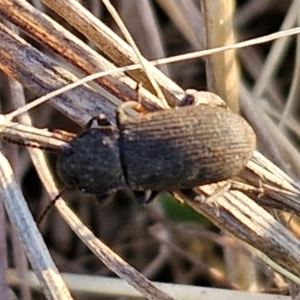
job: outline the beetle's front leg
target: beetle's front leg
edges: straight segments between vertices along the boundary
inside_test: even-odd
[[[86,129],[87,129],[98,127],[102,127],[111,126],[113,125],[109,122],[104,114],[101,114],[91,118],[90,121],[85,125]],[[95,127],[94,123],[95,121],[97,125]]]
[[[142,205],[147,204],[151,202],[156,198],[159,193],[158,191],[147,190],[145,191],[133,191],[134,198],[136,199],[138,203]]]

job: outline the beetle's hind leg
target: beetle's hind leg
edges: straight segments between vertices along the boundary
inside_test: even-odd
[[[193,94],[190,94],[186,92],[184,96],[176,105],[177,107],[181,107],[186,106],[195,105],[195,98]]]
[[[199,91],[191,89],[187,89],[189,90],[186,90],[185,96],[178,102],[176,106],[180,107],[185,106],[194,105],[196,106],[201,105],[220,106],[224,108],[228,108],[226,104],[220,97],[213,93],[203,91]]]

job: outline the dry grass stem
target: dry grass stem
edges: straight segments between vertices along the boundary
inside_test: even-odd
[[[209,91],[213,92],[219,95],[235,113],[239,113],[239,93],[240,79],[238,66],[235,55],[235,51],[231,50],[206,57],[206,72],[208,87]],[[235,43],[233,24],[233,17],[235,6],[235,1],[231,0],[227,1],[211,1],[201,0],[206,31],[206,48],[210,49],[215,48],[220,46],[231,45]]]
[[[137,291],[120,279],[96,276],[81,275],[62,273],[68,285],[72,290],[86,293],[89,295],[94,295],[96,296],[100,294],[112,297],[118,297],[120,296],[131,297],[135,299],[144,299],[144,297]],[[238,300],[242,298],[244,300],[253,300],[253,294],[239,291],[227,291],[223,289],[215,289],[185,285],[180,285],[156,282],[155,285],[162,290],[167,291],[172,291],[173,296],[179,299],[219,299]],[[256,300],[289,300],[291,297],[280,295],[255,294]],[[28,274],[29,284],[35,288],[39,288],[39,283],[34,273],[29,271]],[[9,279],[12,285],[17,285],[18,281],[16,278],[16,272],[13,270],[9,270]]]
[[[4,203],[6,210],[15,229],[18,230],[18,234],[22,241],[28,258],[43,288],[45,295],[50,299],[72,299],[72,298],[59,272],[54,264],[45,244],[44,243],[30,212],[27,207],[26,202],[18,185],[15,181],[13,173],[7,160],[1,152],[0,159],[0,173],[1,186],[0,188],[1,198]]]
[[[55,1],[44,0],[43,2],[53,9],[54,11],[65,19],[79,31],[94,42],[117,66],[125,66],[135,64],[139,62],[131,47],[127,44],[99,20],[95,18],[92,14],[79,5],[77,1],[62,1],[59,3]],[[156,68],[150,68],[151,72],[163,91],[167,100],[172,104],[181,99],[183,95],[183,91],[173,82]],[[145,73],[140,69],[137,70],[130,73],[130,74],[137,82],[141,82],[146,88],[152,91],[152,87]],[[135,95],[130,99],[136,99]]]
[[[145,63],[171,107],[186,94],[181,88],[144,58],[138,59],[131,47],[75,0],[54,1],[46,0],[42,1],[97,46],[111,61],[98,53],[53,19],[22,0],[0,0],[0,15],[22,29],[26,34],[48,50],[39,50],[0,22],[0,68],[8,76],[17,80],[35,96],[39,97],[78,81],[85,74],[112,72],[106,77],[101,76],[91,83],[86,83],[52,98],[49,102],[52,106],[80,125],[84,125],[93,117],[103,112],[111,123],[115,123],[116,106],[125,101],[140,100],[147,110],[163,109],[164,105],[154,94],[154,89],[144,71],[135,66],[125,73],[116,71],[117,67]],[[275,263],[273,267],[299,285],[300,271],[300,241],[270,213],[274,209],[291,212],[300,217],[300,185],[288,175],[300,173],[298,163],[299,154],[290,143],[284,143],[281,150],[270,137],[270,146],[272,141],[275,149],[273,153],[281,168],[288,167],[282,153],[292,153],[291,172],[286,172],[273,164],[259,152],[255,152],[240,176],[220,183],[196,187],[191,192],[174,192],[177,199],[182,199],[192,208],[209,219],[220,228],[225,230],[257,249]],[[31,264],[43,287],[43,291],[49,299],[70,299],[71,297],[54,264],[27,207],[23,196],[8,162],[1,152],[0,159],[0,194],[12,223],[18,231]],[[149,299],[188,299],[187,293],[183,296],[175,292],[177,287],[165,293],[165,288],[151,282],[97,238],[69,208],[61,198],[55,205],[65,221],[87,247],[112,271]],[[1,137],[18,144],[38,146],[58,153],[73,138],[74,134],[37,128],[32,125],[31,118],[27,113],[18,116],[18,122],[11,120],[18,115],[14,112],[0,115]],[[239,77],[232,51],[218,53],[217,67],[212,55],[209,59],[209,84],[220,94],[230,98],[237,110],[237,84]],[[168,238],[160,239],[158,232],[152,234],[161,245],[159,253],[145,268],[151,275],[161,269],[167,261],[175,275],[182,266],[175,260],[184,254],[180,247],[174,246],[175,236],[164,226]],[[202,48],[203,42],[195,23],[188,24],[179,8],[188,3],[185,11],[197,15],[197,25],[202,22],[194,3],[175,0],[173,9],[169,9],[159,0],[161,7],[177,21],[177,25],[194,47]],[[229,26],[228,31],[210,27],[211,9],[206,1],[201,11],[207,26],[206,33],[208,47],[220,47],[211,51],[204,51],[200,55],[241,47],[251,42],[238,43],[233,48],[233,28]],[[50,197],[54,198],[58,192],[45,158],[40,149],[29,149],[31,158]],[[10,78],[9,83],[14,108],[23,107],[26,99],[22,87]],[[253,123],[257,130],[259,143],[267,144],[261,136],[269,136],[268,129],[263,127],[259,111],[253,118]],[[199,99],[207,104],[215,103],[214,95],[207,93],[198,93]],[[210,270],[203,271],[210,279],[223,278],[219,273]],[[140,249],[146,241],[142,240],[136,247],[138,253],[146,253],[153,245]],[[252,108],[242,101],[242,110],[250,115]],[[103,223],[101,228],[113,227],[112,216],[107,223]],[[245,84],[242,89],[242,96],[251,98]],[[191,255],[185,258],[197,266],[195,256]],[[66,60],[64,67],[57,63],[57,56]],[[256,39],[260,41],[280,36],[281,32],[268,37]],[[228,75],[224,69],[229,65],[234,71]],[[136,94],[137,83],[143,83],[143,88]],[[227,287],[239,287],[222,279]],[[256,87],[253,92],[261,94],[264,89]],[[197,289],[198,297],[208,291]],[[287,34],[299,32],[299,28],[291,30]],[[118,232],[123,232],[126,226],[122,224]],[[128,217],[121,216],[121,221],[125,223]],[[51,60],[44,52],[51,51]],[[290,15],[289,26],[295,21]],[[227,17],[230,24],[232,10]],[[198,53],[186,57],[200,57]],[[292,126],[297,131],[296,119]],[[144,227],[135,225],[135,231]],[[134,216],[135,221],[139,224],[139,218]],[[229,35],[228,46],[224,46]],[[278,52],[283,52],[283,44]],[[298,98],[294,92],[292,99]],[[236,296],[232,292],[230,300]],[[70,72],[71,67],[76,76]],[[283,135],[275,133],[279,138]],[[47,228],[55,226],[55,222]]]

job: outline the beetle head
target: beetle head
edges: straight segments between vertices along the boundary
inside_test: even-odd
[[[119,139],[118,131],[112,126],[102,126],[85,130],[72,140],[67,147],[63,148],[58,159],[57,170],[61,178],[67,186],[75,187],[83,192],[96,195],[99,198],[114,191],[127,186],[126,185],[120,160],[118,141]]]

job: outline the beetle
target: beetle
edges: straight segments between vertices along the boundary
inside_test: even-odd
[[[150,190],[155,192],[188,189],[200,185],[212,183],[228,179],[239,174],[253,154],[256,146],[255,134],[249,124],[240,116],[221,106],[199,105],[188,105],[132,117],[126,115],[122,106],[116,112],[116,127],[103,118],[99,122],[99,127],[86,129],[76,136],[60,153],[57,164],[58,174],[66,185],[94,195],[101,200],[120,190],[127,190],[139,193]]]

